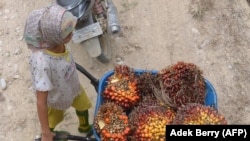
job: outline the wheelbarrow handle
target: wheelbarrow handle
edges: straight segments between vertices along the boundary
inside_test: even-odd
[[[58,136],[56,135],[53,139],[54,141],[59,140],[69,140],[84,141],[98,141],[94,138],[86,137],[77,136],[73,135],[62,136],[64,137],[61,136]],[[35,141],[41,141],[41,140],[40,136],[39,138],[36,138]]]
[[[77,63],[75,63],[77,70],[84,74],[89,80],[90,78],[91,83],[94,87],[96,91],[97,93],[98,91],[99,80],[97,79],[93,76],[85,69],[80,65]]]

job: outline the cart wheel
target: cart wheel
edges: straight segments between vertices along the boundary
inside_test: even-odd
[[[101,47],[101,54],[97,57],[97,61],[98,60],[102,63],[108,63],[110,61],[112,53],[111,48],[110,39],[108,33],[103,33],[103,34],[99,36],[99,39]]]

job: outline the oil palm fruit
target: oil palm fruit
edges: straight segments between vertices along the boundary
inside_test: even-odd
[[[103,97],[105,101],[110,101],[115,103],[119,105],[123,108],[125,109],[129,109],[137,105],[140,100],[140,94],[137,87],[138,79],[135,74],[135,73],[132,69],[125,65],[116,65],[114,69],[114,74],[108,78],[107,86],[105,88],[102,94]]]
[[[152,101],[150,102],[145,104],[141,104],[140,106],[134,108],[129,115],[129,119],[131,126],[132,134],[128,138],[132,141],[165,141],[165,127],[166,125],[171,123],[175,116],[175,111],[170,108],[163,107],[155,104],[150,106],[149,103],[153,102]]]
[[[161,97],[164,101],[168,100],[168,103],[171,103],[175,105],[173,106],[179,107],[188,103],[196,103],[205,104],[205,93],[206,95],[205,80],[202,71],[196,65],[192,63],[182,62],[176,62],[178,63],[169,66],[163,69],[159,72],[159,81],[162,85],[161,89],[164,89],[164,94],[161,95],[157,97]]]
[[[100,106],[96,116],[95,115],[94,122],[94,127],[96,131],[99,135],[101,140],[104,141],[115,141],[117,140],[122,141],[126,141],[127,139],[127,137],[130,133],[130,127],[128,117],[124,111],[123,112],[123,108],[112,102],[108,102],[104,103]]]
[[[179,108],[176,115],[175,119],[174,119],[172,124],[192,125],[220,125],[218,124],[226,125],[227,123],[227,122],[224,116],[215,109],[209,106],[204,105],[197,103],[189,103],[184,106],[180,107]]]

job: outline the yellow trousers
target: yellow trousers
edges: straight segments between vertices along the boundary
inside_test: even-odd
[[[74,107],[76,111],[83,111],[87,110],[92,107],[92,104],[90,100],[86,94],[83,88],[82,89],[82,93],[76,97],[74,99],[72,105],[72,107]],[[64,114],[65,110],[60,110],[54,109],[50,107],[48,107],[48,113],[49,127],[52,129],[54,129],[56,126],[57,125],[63,120],[64,116]]]

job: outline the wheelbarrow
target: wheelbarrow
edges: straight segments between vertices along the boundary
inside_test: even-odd
[[[98,111],[99,108],[103,102],[104,101],[103,98],[101,94],[104,90],[107,84],[107,81],[110,76],[114,74],[114,72],[115,71],[111,70],[107,72],[99,79],[97,79],[92,75],[84,68],[80,65],[76,63],[76,67],[78,71],[79,71],[89,79],[91,84],[93,85],[97,93],[97,100],[94,115],[96,115]],[[58,132],[54,138],[54,141],[70,140],[83,141],[101,141],[100,136],[99,136],[94,128],[94,126],[91,131],[85,137],[72,135],[66,132]],[[218,108],[217,101],[217,95],[215,89],[214,89],[212,84],[206,79],[205,80],[206,90],[205,105],[212,107],[216,109]],[[140,74],[145,72],[149,70],[135,69],[134,70],[136,74]],[[157,70],[152,70],[151,73],[155,73],[154,74],[158,72]],[[37,141],[41,141],[41,138],[38,138],[34,140]],[[94,139],[93,137],[90,137],[94,135]]]

